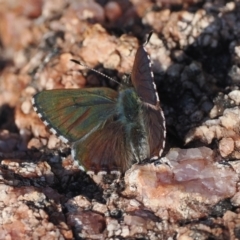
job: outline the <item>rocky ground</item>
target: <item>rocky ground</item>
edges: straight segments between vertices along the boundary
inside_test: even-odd
[[[240,170],[240,108],[240,5],[240,1],[158,0],[153,1],[125,0],[81,0],[22,0],[16,1],[0,0],[0,193],[0,239],[180,239],[240,239],[240,194],[238,185]],[[147,48],[153,63],[153,71],[167,125],[167,144],[162,161],[168,164],[150,164],[134,165],[120,179],[110,175],[90,177],[79,169],[77,164],[71,158],[69,145],[65,144],[49,132],[32,108],[31,99],[34,94],[45,89],[62,88],[76,88],[105,86],[116,89],[117,84],[96,73],[74,63],[69,59],[76,59],[119,81],[131,71],[136,50],[152,29],[153,33]]]

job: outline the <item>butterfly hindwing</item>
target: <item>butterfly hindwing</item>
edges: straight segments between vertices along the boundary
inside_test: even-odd
[[[92,134],[87,137],[83,143],[81,140],[73,144],[73,154],[75,159],[80,161],[80,163],[86,170],[91,171],[96,173],[102,171],[110,172],[115,171],[125,171],[133,164],[134,158],[129,148],[128,140],[124,134],[125,130],[124,126],[117,121],[108,121],[104,126],[96,131]]]
[[[43,121],[44,121],[55,134],[61,136],[70,142],[74,142],[84,137],[96,128],[103,124],[114,114],[116,106],[117,92],[108,88],[89,88],[87,89],[58,89],[42,91],[34,96],[33,101],[33,105]]]
[[[147,127],[148,125],[147,131],[149,147],[150,147],[150,156],[153,157],[160,157],[162,153],[165,146],[166,131],[165,128],[165,119],[163,113],[159,105],[159,108],[155,109],[149,107],[145,107],[145,122]]]

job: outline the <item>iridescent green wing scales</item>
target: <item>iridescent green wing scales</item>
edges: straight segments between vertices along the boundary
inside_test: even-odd
[[[37,111],[39,116],[50,129],[53,133],[62,137],[61,139],[65,142],[74,142],[83,138],[95,130],[113,116],[115,111],[118,92],[108,88],[86,88],[84,89],[58,89],[42,91],[34,96],[33,101],[33,108]]]

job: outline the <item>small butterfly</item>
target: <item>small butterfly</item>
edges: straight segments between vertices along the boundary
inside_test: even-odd
[[[132,164],[139,163],[148,159],[158,159],[161,155],[165,145],[166,132],[164,115],[160,106],[160,102],[154,81],[150,58],[145,50],[144,46],[140,46],[137,50],[131,75],[131,86],[127,85],[121,86],[118,92],[109,88],[102,87],[98,88],[70,89],[60,89],[46,90],[36,94],[33,98],[33,105],[34,109],[42,120],[49,128],[52,133],[58,136],[63,142],[72,144],[72,155],[80,164],[82,169],[95,173],[102,172],[124,172],[131,167]]]

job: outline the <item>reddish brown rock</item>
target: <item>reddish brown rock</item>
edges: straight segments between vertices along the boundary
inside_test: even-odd
[[[83,48],[79,49],[79,55],[84,61],[85,62],[91,66],[97,65],[99,63],[104,63],[108,58],[111,53],[113,53],[116,47],[116,42],[115,38],[109,36],[105,30],[98,24],[97,24],[92,27],[94,28],[89,28],[87,32],[86,30],[85,36],[86,36],[83,42]]]
[[[46,211],[42,208],[43,206],[47,207],[49,204],[53,206],[55,204],[48,201],[43,193],[37,189],[33,187],[21,187],[17,189],[3,184],[1,184],[0,187],[1,196],[0,197],[0,201],[3,208],[1,212],[0,219],[1,225],[0,234],[0,238],[9,239],[26,239],[39,238],[58,239],[60,238],[71,239],[73,236],[70,230],[67,226],[62,220],[61,224],[58,227],[49,221],[49,216]],[[32,234],[33,232],[32,237],[28,237],[31,230]],[[58,217],[60,220],[60,215]]]
[[[98,22],[103,22],[104,20],[104,11],[102,7],[96,2],[92,0],[86,1],[77,1],[75,0],[71,2],[70,7],[70,11],[73,10],[76,14],[77,17],[82,20],[87,20],[92,19]]]
[[[220,153],[222,157],[226,157],[232,153],[234,149],[234,140],[231,138],[223,138],[219,143],[219,147]]]
[[[226,157],[239,158],[239,137],[240,139],[238,127],[240,123],[240,112],[238,107],[233,108],[229,108],[224,111],[222,116],[217,119],[208,120],[199,127],[193,129],[187,134],[186,139],[186,144],[194,140],[199,139],[203,142],[210,144],[214,139],[220,140],[219,143],[219,150],[222,156],[222,157]]]
[[[165,156],[171,166],[165,165],[160,165],[156,166],[152,165],[139,166],[135,165],[131,169],[127,171],[125,178],[127,185],[126,195],[133,194],[147,207],[154,211],[157,216],[162,217],[162,211],[168,209],[168,219],[171,221],[177,221],[181,219],[196,219],[207,215],[210,208],[222,199],[233,196],[236,192],[236,184],[238,180],[238,176],[235,171],[227,166],[214,162],[214,155],[211,149],[204,148],[188,149],[184,150],[178,149],[173,149]]]
[[[119,4],[120,3],[118,3],[114,1],[111,1],[107,3],[104,8],[105,12],[105,14],[108,20],[110,21],[114,21],[118,20],[121,16],[122,14],[122,10]]]
[[[101,233],[105,230],[106,226],[106,225],[104,217],[99,214],[89,211],[79,211],[75,212],[71,212],[68,216],[68,219],[67,219],[69,226],[75,228],[77,233],[78,233],[78,236],[83,238],[98,239],[104,238],[104,235]]]
[[[104,1],[70,1],[68,5],[64,0],[41,1],[25,0],[14,1],[2,0],[0,8],[0,40],[1,44],[0,69],[0,180],[1,222],[0,239],[71,239],[80,237],[91,239],[119,238],[128,239],[239,239],[239,207],[240,203],[238,177],[240,173],[239,95],[240,63],[238,2],[204,1],[200,4],[189,5],[192,1],[161,1],[118,0]],[[82,61],[91,67],[99,65],[101,70],[115,78],[132,71],[133,60],[138,45],[143,43],[146,35],[152,28],[155,32],[146,47],[152,59],[156,83],[166,118],[166,122],[169,134],[167,142],[170,146],[183,146],[184,138],[188,144],[185,148],[202,145],[212,147],[213,151],[201,148],[184,150],[171,149],[165,160],[170,160],[171,166],[159,165],[134,166],[125,177],[127,190],[122,192],[124,185],[121,178],[110,183],[102,175],[97,181],[100,186],[96,185],[77,165],[70,156],[70,150],[54,136],[50,134],[31,107],[31,97],[39,91],[56,88],[82,88],[87,84],[91,86],[108,85],[98,75],[90,74],[85,68],[69,61],[73,58]],[[229,162],[221,164],[223,156]]]

